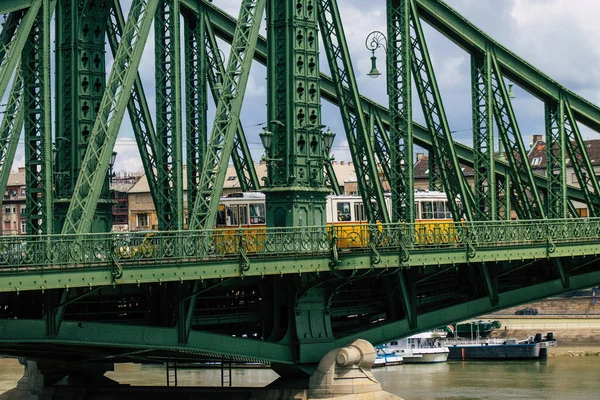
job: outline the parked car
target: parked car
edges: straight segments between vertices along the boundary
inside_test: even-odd
[[[515,314],[518,315],[537,315],[538,313],[538,309],[528,307],[523,309],[515,311]]]

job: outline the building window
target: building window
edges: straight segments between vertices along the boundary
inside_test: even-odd
[[[10,221],[5,221],[4,224],[4,230],[6,231],[10,231]]]
[[[227,181],[234,181],[236,178],[236,176],[228,176]]]
[[[541,164],[542,158],[540,157],[536,157],[532,159],[531,165],[534,166],[539,166]]]
[[[20,189],[21,195],[21,196],[25,196],[26,192],[24,187]]]
[[[26,221],[21,221],[21,234],[26,234]]]
[[[142,195],[138,194],[136,196],[136,204],[140,204],[141,200],[141,196]]]
[[[23,217],[26,213],[26,205],[21,205],[20,208],[20,213]]]
[[[147,227],[149,224],[148,218],[148,214],[137,214],[136,216],[137,220],[136,222],[136,226],[141,227]]]
[[[10,214],[11,212],[11,208],[9,207],[5,207],[5,211],[4,209],[5,214]]]

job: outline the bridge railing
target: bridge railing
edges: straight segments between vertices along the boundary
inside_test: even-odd
[[[314,227],[217,229],[201,231],[190,231],[31,236],[0,236],[0,273],[81,268],[103,268],[119,265],[133,267],[144,264],[155,263],[167,264],[238,259],[274,258],[289,255],[330,257],[333,251],[346,252],[368,252],[374,249],[381,253],[401,251],[411,252],[433,248],[437,249],[529,246],[543,244],[552,246],[562,243],[598,241],[600,237],[600,219],[531,220],[483,222],[451,222],[404,224],[349,224]]]

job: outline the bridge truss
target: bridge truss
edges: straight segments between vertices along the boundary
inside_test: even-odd
[[[600,108],[556,82],[481,31],[440,0],[386,0],[388,105],[380,104],[360,94],[337,0],[241,0],[237,20],[205,0],[133,0],[126,15],[119,0],[14,0],[0,3],[0,13],[5,15],[0,34],[0,95],[8,100],[0,127],[0,183],[5,189],[20,137],[25,143],[28,236],[0,238],[0,353],[44,360],[51,365],[98,360],[124,361],[217,358],[272,361],[281,373],[315,363],[331,349],[359,337],[379,343],[416,332],[600,282],[600,187],[578,125],[600,132]],[[109,172],[113,151],[127,111],[158,217],[158,232],[149,234],[111,235]],[[454,141],[423,30],[425,22],[470,53],[474,144],[470,147]],[[321,114],[322,99],[338,106],[355,169],[368,223],[342,228],[324,225],[324,196],[340,190],[333,172]],[[256,62],[267,66],[268,122],[263,136],[273,140],[267,151],[268,177],[259,182],[240,118],[251,67]],[[267,228],[257,230],[213,231],[228,164],[232,160],[242,189],[267,193]],[[545,107],[547,164],[544,176],[533,173],[506,84],[508,79],[543,102]],[[430,154],[431,187],[445,191],[455,223],[444,227],[420,226],[414,222],[413,146],[423,147]],[[152,115],[140,66],[154,24],[156,115]],[[413,122],[412,84],[426,120],[426,127]],[[54,90],[51,81],[51,26],[56,36]],[[207,112],[209,91],[217,107],[210,131]],[[389,182],[393,205],[387,213],[383,182]],[[567,185],[567,159],[577,178],[578,186]],[[578,218],[575,204],[585,204],[591,218]],[[464,166],[474,169],[473,188],[465,180]],[[267,38],[258,34],[264,15],[267,20]],[[329,64],[330,76],[319,70],[319,62]],[[219,48],[225,42],[231,51],[226,59]],[[105,42],[109,45],[113,63],[107,62]],[[505,151],[501,158],[494,150],[498,142]],[[319,40],[326,50],[319,55]]]

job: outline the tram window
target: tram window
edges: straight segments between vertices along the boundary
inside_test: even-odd
[[[237,206],[232,206],[227,208],[228,225],[231,226],[237,226],[238,224],[238,211]]]
[[[420,203],[416,202],[414,204],[414,210],[413,208],[414,215],[414,219],[419,219],[419,214],[420,216],[419,209],[419,204]]]
[[[446,206],[445,202],[441,201],[437,201],[433,203],[434,209],[434,218],[438,219],[442,219],[446,218]]]
[[[251,204],[249,205],[250,217],[250,224],[265,224],[265,205],[263,204]]]
[[[222,226],[226,225],[226,213],[225,208],[223,205],[219,205],[219,208],[217,212],[216,219],[216,225],[218,226]]]
[[[350,202],[340,202],[338,203],[337,204],[337,209],[338,221],[351,221],[351,215]]]
[[[433,219],[433,211],[432,202],[428,201],[423,201],[421,204],[421,209],[422,213],[421,218],[424,219]]]
[[[248,225],[248,206],[247,204],[243,204],[238,206],[238,214],[240,222],[240,225]]]
[[[361,202],[356,202],[354,205],[354,210],[355,220],[358,221],[365,221],[366,219],[364,208],[364,204]]]

